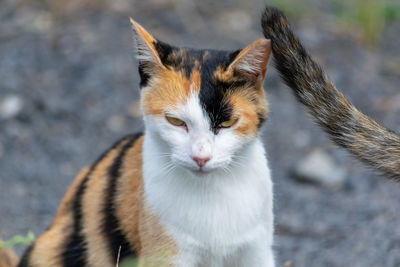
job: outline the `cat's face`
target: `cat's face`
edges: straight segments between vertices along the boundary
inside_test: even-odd
[[[141,78],[141,105],[146,125],[146,131],[157,135],[168,150],[167,154],[161,155],[170,159],[172,163],[196,172],[207,172],[221,168],[228,168],[230,164],[234,164],[240,150],[257,136],[259,129],[266,117],[268,109],[262,86],[270,51],[270,40],[260,39],[243,50],[233,52],[209,50],[199,50],[184,48],[176,48],[155,39],[139,25],[133,21],[134,30],[139,62],[139,71]]]

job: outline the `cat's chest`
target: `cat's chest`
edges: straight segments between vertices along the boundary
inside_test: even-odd
[[[235,177],[215,177],[218,181],[194,181],[186,177],[171,177],[176,183],[166,180],[161,181],[157,179],[146,184],[146,197],[149,204],[166,228],[175,234],[177,238],[182,239],[186,242],[206,247],[228,247],[237,243],[244,242],[246,238],[251,238],[252,230],[262,225],[266,213],[272,217],[272,196],[269,171],[257,172],[248,171],[240,173],[236,173]]]

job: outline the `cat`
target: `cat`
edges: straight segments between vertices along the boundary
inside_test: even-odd
[[[264,37],[270,39],[276,67],[284,81],[294,92],[298,100],[305,105],[316,120],[335,143],[346,149],[366,164],[381,171],[388,177],[400,180],[400,135],[387,129],[355,108],[334,85],[324,73],[322,67],[315,62],[303,47],[300,41],[292,31],[283,12],[273,7],[266,7],[261,20]]]
[[[10,267],[17,266],[18,262],[18,258],[16,256],[11,250],[3,249],[2,249],[0,245],[0,267]]]
[[[268,107],[263,87],[263,83],[271,50],[270,40],[260,39],[243,49],[235,51],[201,50],[174,47],[156,39],[139,24],[131,19],[139,64],[141,104],[146,133],[129,135],[117,142],[94,163],[81,171],[64,196],[52,224],[25,252],[18,266],[113,266],[127,258],[134,257],[140,266],[258,266],[273,267],[274,263],[272,247],[273,241],[273,212],[272,183],[264,148],[259,136],[260,129],[267,117]]]

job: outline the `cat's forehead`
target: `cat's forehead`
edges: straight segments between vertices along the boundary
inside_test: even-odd
[[[186,91],[197,91],[200,102],[203,108],[209,116],[213,128],[215,128],[223,121],[228,120],[232,115],[232,108],[226,96],[229,92],[243,84],[231,75],[227,75],[226,69],[240,51],[229,51],[205,49],[181,48],[173,47],[159,41],[154,45],[164,66],[170,70],[169,76],[182,75],[187,79]]]
[[[163,65],[170,67],[176,71],[182,71],[189,79],[193,71],[200,71],[208,74],[209,78],[212,78],[214,72],[220,68],[225,69],[232,61],[239,52],[239,50],[234,52],[228,51],[208,49],[180,48],[171,46],[158,40],[154,45],[157,52]]]

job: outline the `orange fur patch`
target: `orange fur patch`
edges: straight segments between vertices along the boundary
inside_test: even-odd
[[[235,127],[235,131],[239,134],[251,138],[257,135],[260,116],[265,120],[268,112],[268,104],[265,98],[264,89],[261,84],[253,85],[249,84],[241,88],[236,88],[232,93],[228,93],[225,97],[225,100],[231,104],[233,108],[233,115],[236,116],[240,119]],[[228,68],[225,71],[222,67],[218,67],[213,74],[214,79],[228,83],[233,83],[236,79],[232,70]]]
[[[69,216],[63,216],[59,217],[57,223],[53,225],[53,227],[44,233],[35,241],[33,249],[30,258],[30,262],[32,266],[62,266],[62,260],[59,256],[64,247],[65,237],[68,237],[73,224],[72,215],[71,213]]]
[[[218,66],[214,72],[213,74],[213,78],[216,80],[223,81],[229,83],[235,81],[234,73],[233,71],[229,69],[225,69],[221,66]]]
[[[242,88],[236,90],[231,94],[227,96],[228,102],[232,105],[233,109],[233,115],[239,117],[238,125],[236,125],[235,130],[239,135],[245,136],[251,138],[257,135],[258,130],[258,126],[260,122],[259,116],[261,115],[265,118],[268,111],[268,105],[265,99],[264,92],[263,88],[256,89],[252,88]]]
[[[152,78],[149,86],[142,90],[141,103],[143,113],[146,115],[164,116],[164,112],[167,110],[175,107],[186,102],[191,92],[198,92],[200,89],[200,74],[198,70],[193,70],[190,79],[187,79],[184,73],[168,69],[164,69],[159,71],[156,77]]]
[[[10,250],[5,248],[3,249],[0,248],[0,266],[3,267],[13,267],[17,266],[18,262],[18,259],[16,255]]]

